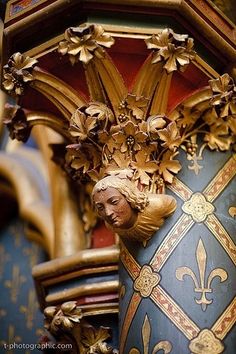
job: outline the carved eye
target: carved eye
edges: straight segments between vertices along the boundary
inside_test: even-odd
[[[119,200],[117,199],[115,199],[111,201],[112,206],[113,205],[117,205],[119,202]]]
[[[97,210],[99,211],[103,211],[104,207],[103,205],[96,205]]]

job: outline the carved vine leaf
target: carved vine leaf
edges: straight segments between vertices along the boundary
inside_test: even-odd
[[[33,76],[31,73],[33,69],[37,62],[38,61],[22,54],[18,52],[11,56],[7,64],[3,67],[4,71],[3,75],[5,80],[3,81],[3,85],[5,89],[10,93],[18,95],[22,95],[24,91],[25,83],[29,82],[34,80]]]
[[[173,151],[180,145],[181,141],[181,137],[179,133],[179,131],[175,122],[171,122],[167,127],[163,129],[158,131],[158,134],[160,138],[163,142],[161,145],[166,148],[168,148]]]
[[[103,56],[103,52],[102,47],[111,47],[114,43],[114,39],[110,36],[104,33],[104,31],[102,27],[98,25],[82,25],[78,27],[72,27],[68,28],[65,32],[65,40],[60,42],[58,48],[59,53],[63,55],[68,54],[72,65],[79,61],[83,62],[84,64],[88,64],[95,55],[101,58]]]
[[[177,160],[173,160],[173,159],[175,155],[171,151],[167,151],[167,152],[163,154],[163,158],[161,162],[160,163],[158,171],[163,178],[165,182],[172,183],[173,181],[174,175],[180,171],[181,167],[181,165],[179,161]]]
[[[103,129],[106,129],[108,122],[114,123],[114,115],[112,111],[104,104],[100,102],[93,102],[86,108],[85,112],[92,117],[96,117],[98,121],[104,121],[105,123],[105,127],[104,125]]]
[[[70,331],[74,326],[74,324],[80,322],[80,321],[82,317],[82,313],[81,309],[77,306],[76,301],[71,301],[69,302],[63,303],[59,309],[57,307],[53,306],[47,307],[44,311],[45,321],[45,325],[44,325],[47,330],[53,334],[57,334],[60,331]]]
[[[150,135],[151,140],[153,140],[155,141],[158,137],[159,136],[158,131],[166,126],[167,122],[166,121],[167,117],[160,115],[152,115],[154,116],[150,116],[147,120],[147,130],[149,137]]]
[[[72,115],[69,130],[72,137],[78,138],[78,141],[83,141],[92,136],[92,131],[96,126],[96,120],[94,117],[86,116],[85,113],[81,112],[80,110],[76,110],[74,114]]]
[[[197,121],[201,114],[201,113],[202,112],[197,109],[190,107],[182,105],[181,105],[178,110],[180,114],[180,115],[179,119],[180,127],[185,128],[191,129],[193,126]]]
[[[163,60],[165,64],[164,67],[168,73],[178,70],[183,71],[188,64],[194,59],[196,54],[193,50],[193,39],[185,35],[176,34],[170,29],[164,29],[161,33],[157,35],[153,35],[145,41],[147,45],[148,49],[153,49],[154,51],[152,63],[154,64]]]
[[[110,328],[101,326],[97,329],[92,326],[88,325],[89,326],[83,326],[82,331],[82,337],[81,342],[84,348],[86,354],[112,354],[119,353],[105,342],[105,341],[111,337],[110,332]]]
[[[5,104],[5,115],[4,122],[9,130],[10,135],[11,139],[16,139],[20,141],[26,142],[28,140],[31,130],[31,128],[27,120],[27,118],[24,111],[20,106],[16,105]]]
[[[148,157],[145,151],[146,150],[140,150],[136,155],[136,162],[132,162],[131,164],[132,166],[135,170],[135,180],[139,180],[141,184],[148,186],[150,182],[152,174],[157,171],[158,167],[157,163],[153,161],[148,161]],[[148,174],[150,173],[151,175]]]
[[[137,151],[141,149],[140,143],[144,143],[147,139],[147,134],[143,133],[145,132],[139,130],[137,126],[136,126],[131,122],[129,122],[124,125],[122,130],[112,135],[116,143],[121,144],[120,151],[123,153],[127,151]]]
[[[136,119],[141,120],[144,118],[144,112],[149,100],[146,98],[142,96],[140,97],[135,96],[137,95],[132,94],[128,94],[127,98],[126,99],[127,108],[130,109],[133,115]]]
[[[228,74],[224,74],[217,79],[208,81],[212,90],[213,94],[212,98],[210,102],[212,106],[218,106],[220,109],[220,117],[225,117],[231,114],[236,114],[236,88],[233,80]]]
[[[187,152],[187,159],[193,162],[189,168],[198,174],[201,168],[197,161],[202,159],[202,155],[203,149],[207,146],[210,150],[226,151],[232,148],[235,149],[236,137],[236,88],[233,80],[227,73],[215,79],[209,81],[212,96],[203,102],[198,102],[193,106],[189,106],[191,101],[187,101],[186,105],[182,104],[175,110],[176,114],[174,120],[180,133],[181,139],[180,147]],[[201,136],[204,143],[200,149],[198,155],[198,145],[197,140]]]
[[[80,180],[80,178],[85,179],[87,174],[92,176],[92,171],[97,168],[101,165],[101,156],[98,150],[93,145],[89,144],[72,144],[67,146],[67,152],[65,156],[66,163],[65,167],[75,172],[74,179]],[[90,159],[87,157],[90,156]]]
[[[216,127],[218,126],[214,126],[210,128],[210,132],[205,135],[204,141],[206,141],[207,142],[209,147],[213,150],[219,150],[223,151],[228,150],[232,142],[232,138],[228,136],[228,130],[229,130],[227,126],[222,126]]]

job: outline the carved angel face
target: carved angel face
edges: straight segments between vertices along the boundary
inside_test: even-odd
[[[94,204],[97,211],[98,215],[112,227],[117,228],[127,229],[133,226],[137,218],[137,211],[131,208],[130,204],[129,204],[124,195],[119,192],[116,188],[108,187],[104,190],[96,191],[93,196]]]

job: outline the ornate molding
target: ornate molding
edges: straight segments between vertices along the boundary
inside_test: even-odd
[[[111,338],[111,328],[102,326],[98,328],[92,326],[83,319],[84,315],[81,308],[77,305],[76,301],[72,301],[61,304],[59,307],[53,306],[48,307],[44,309],[45,320],[45,329],[54,336],[53,341],[59,343],[70,344],[71,353],[78,353],[87,354],[91,353],[102,354],[118,354],[117,350],[112,348],[106,341]],[[44,341],[49,341],[48,335],[44,336]]]

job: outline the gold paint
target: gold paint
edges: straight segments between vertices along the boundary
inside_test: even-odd
[[[60,303],[66,300],[71,299],[79,294],[84,295],[88,295],[91,291],[93,295],[95,292],[103,294],[107,291],[107,286],[109,286],[110,291],[113,293],[118,293],[118,280],[109,282],[90,284],[85,284],[74,289],[67,289],[66,294],[63,290],[53,294],[47,295],[50,284],[56,284],[71,279],[77,279],[81,276],[93,276],[93,274],[106,274],[107,271],[117,271],[118,267],[119,251],[116,246],[98,249],[90,249],[77,252],[73,255],[56,259],[34,266],[32,271],[33,277],[36,283],[36,287],[41,308],[47,307],[46,297],[51,301],[57,301]]]
[[[51,144],[63,143],[61,137],[51,129],[43,126],[35,126],[33,132],[38,145],[39,145],[40,149],[47,164],[49,176],[49,187],[52,200],[52,215],[54,226],[54,231],[52,241],[51,239],[52,249],[51,258],[65,255],[67,256],[85,248],[85,237],[82,222],[78,215],[78,206],[76,198],[71,189],[70,183],[67,178],[62,172],[59,166],[52,162],[51,157],[52,152],[49,146]],[[65,237],[66,234],[67,240]]]
[[[230,207],[228,211],[229,215],[234,218],[236,215],[236,207]]]
[[[9,93],[13,93],[16,95],[23,95],[25,83],[33,80],[33,77],[31,73],[33,69],[37,62],[37,60],[25,56],[18,52],[11,56],[8,62],[4,67],[4,71],[3,76],[5,80],[3,82],[3,86]]]
[[[45,300],[47,304],[52,304],[60,302],[64,300],[73,300],[71,299],[87,296],[103,294],[106,294],[107,292],[116,293],[118,290],[119,285],[118,280],[114,280],[112,281],[100,282],[91,284],[87,284],[83,285],[70,289],[68,289],[60,291],[47,295],[46,294]]]
[[[142,336],[143,344],[144,354],[148,354],[149,340],[150,342],[151,328],[150,323],[147,315],[145,315],[144,324],[143,322],[142,331]]]
[[[227,280],[228,276],[227,272],[221,268],[216,268],[212,270],[205,280],[206,272],[207,254],[203,243],[200,237],[197,248],[196,252],[196,256],[199,273],[200,276],[199,281],[191,268],[187,267],[181,267],[177,268],[176,273],[176,278],[181,281],[183,281],[183,276],[187,275],[191,277],[194,283],[195,287],[194,292],[202,294],[200,299],[195,298],[195,302],[201,306],[204,312],[209,304],[210,305],[213,301],[206,298],[206,293],[212,293],[211,283],[213,279],[217,276],[220,278],[220,282],[223,282]]]
[[[142,334],[143,348],[143,352],[142,352],[134,347],[129,351],[129,354],[139,354],[143,353],[144,354],[148,354],[149,352],[150,340],[151,332],[151,328],[149,319],[147,314],[146,313],[142,327]],[[161,350],[166,354],[170,353],[172,349],[172,346],[170,342],[166,341],[159,341],[154,347],[152,351],[152,354],[155,354]]]
[[[7,313],[5,309],[0,308],[0,318],[6,316]]]
[[[126,291],[126,288],[124,284],[122,285],[121,285],[119,289],[120,289],[119,292],[119,298],[123,299],[125,295]]]
[[[23,254],[29,257],[29,261],[30,267],[31,268],[38,263],[38,261],[39,253],[38,255],[39,250],[38,245],[34,244],[32,244],[31,247],[25,248],[23,250]]]
[[[217,320],[211,329],[217,337],[218,338],[222,340],[224,339],[236,322],[236,297],[234,297],[234,298],[223,313],[222,314]]]
[[[45,325],[43,326],[53,334],[57,334],[60,330],[65,331],[71,331],[76,323],[79,323],[82,317],[82,313],[81,308],[76,305],[76,301],[69,301],[71,302],[66,302],[61,305],[59,309],[58,308],[54,306],[48,307],[44,309],[45,321]]]
[[[101,326],[97,329],[90,325],[82,325],[81,338],[81,340],[79,344],[81,344],[82,348],[80,348],[80,352],[83,353],[109,354],[118,354],[118,351],[110,346],[105,341],[111,337],[111,329],[108,327]]]
[[[58,52],[63,55],[68,54],[72,65],[81,60],[84,64],[88,64],[91,59],[93,58],[93,54],[99,58],[103,57],[103,53],[102,46],[109,48],[114,44],[114,39],[108,35],[104,33],[102,26],[98,25],[88,25],[84,24],[77,27],[72,27],[68,28],[65,32],[65,40],[59,43]]]
[[[199,154],[196,152],[192,154],[187,154],[187,158],[189,162],[190,160],[192,164],[190,165],[188,165],[188,169],[191,170],[193,170],[196,175],[198,175],[200,171],[200,170],[204,167],[197,162],[203,160],[202,155],[204,149],[206,144],[202,144],[202,145],[199,151]],[[197,147],[198,146],[195,142],[195,146]]]
[[[191,197],[193,193],[190,188],[186,185],[180,180],[176,177],[175,177],[172,184],[167,187],[171,190],[183,200],[186,201]]]
[[[193,46],[193,40],[186,35],[182,35],[176,34],[170,29],[164,29],[160,34],[154,35],[146,40],[145,41],[147,45],[148,49],[155,49],[152,61],[152,64],[156,63],[164,59],[165,61],[164,70],[165,68],[168,74],[179,69],[183,70],[183,68],[191,62],[194,58],[196,53],[192,50]]]
[[[216,217],[215,215],[210,215],[205,222],[205,224],[218,241],[220,244],[225,250],[235,265],[236,265],[236,246],[234,242],[229,234],[224,227]]]
[[[150,297],[151,299],[160,309],[171,321],[190,341],[193,338],[199,333],[200,329],[176,303],[165,291],[160,285],[156,285],[158,286],[154,289]]]
[[[0,279],[2,278],[4,269],[5,263],[10,260],[10,254],[7,253],[3,245],[0,245]]]
[[[22,338],[19,336],[15,334],[15,326],[10,324],[8,328],[8,337],[7,342],[3,340],[0,340],[0,344],[1,346],[8,345],[14,343],[20,343],[22,342]],[[9,354],[13,354],[15,353],[14,349],[10,349],[12,350],[8,350],[4,353]]]
[[[150,296],[152,292],[154,287],[157,286],[160,281],[160,276],[159,274],[154,272],[150,266],[146,265],[145,265],[141,268],[139,276],[135,279],[134,284],[134,290],[138,292],[140,292],[141,297],[148,297]]]
[[[34,289],[31,289],[28,294],[28,302],[27,306],[20,306],[20,312],[24,314],[25,314],[26,320],[26,326],[28,329],[32,329],[33,328],[34,320],[35,315],[38,309],[38,303],[36,298]]]
[[[236,154],[233,154],[233,156],[229,158],[229,159],[223,167],[215,176],[204,190],[203,192],[207,199],[211,202],[213,202],[220,194],[234,177],[236,173]]]
[[[151,265],[154,270],[156,271],[160,271],[160,270],[164,265],[179,243],[184,237],[187,233],[189,229],[193,226],[194,222],[188,215],[182,214],[179,219],[172,228],[169,232],[160,246],[154,255],[151,261]]]
[[[212,214],[214,210],[214,206],[209,202],[206,199],[204,195],[198,192],[192,195],[191,198],[182,205],[182,209],[186,214],[191,215],[192,219],[196,222],[204,222],[207,217],[207,216]]]
[[[10,297],[12,302],[15,303],[17,302],[18,294],[19,296],[20,289],[23,283],[26,282],[26,278],[20,274],[20,269],[17,265],[13,265],[12,274],[12,280],[6,280],[4,283],[5,287],[10,289]]]
[[[192,354],[219,354],[223,352],[224,351],[224,347],[219,339],[215,337],[214,333],[211,330],[207,329],[202,329],[196,338],[192,339],[189,345],[189,349],[191,350]]]

